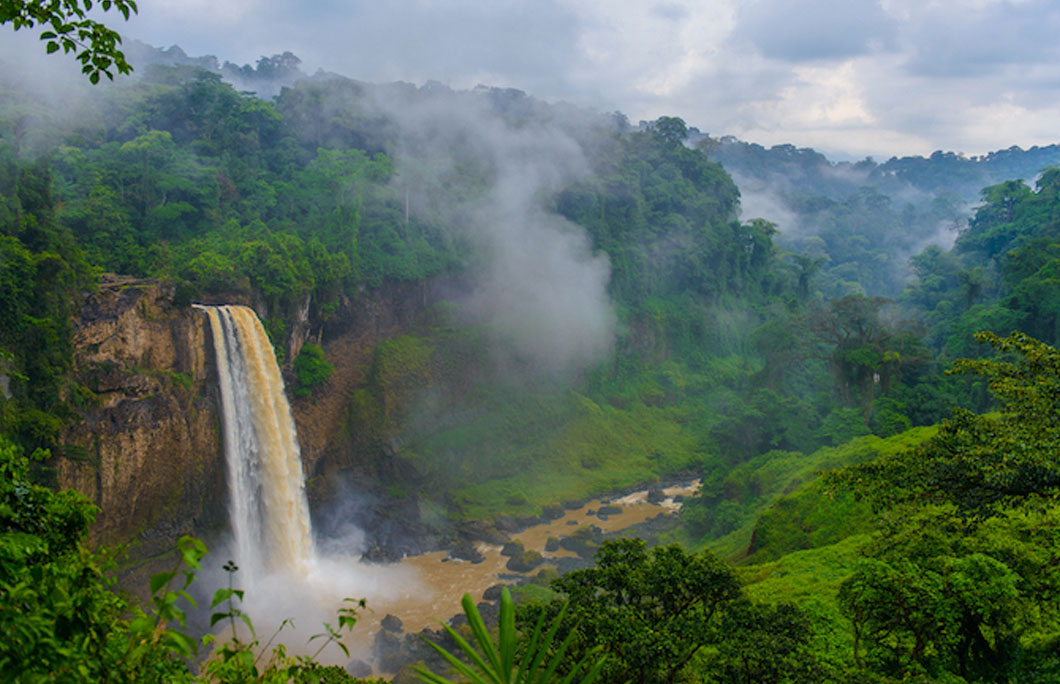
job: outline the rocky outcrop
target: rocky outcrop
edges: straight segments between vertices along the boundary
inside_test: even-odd
[[[357,298],[346,301],[339,311],[317,330],[311,339],[319,341],[335,371],[325,385],[315,388],[311,397],[292,400],[292,408],[298,432],[314,525],[321,535],[341,535],[342,526],[351,524],[365,531],[366,559],[387,560],[438,546],[420,517],[420,503],[413,497],[395,498],[381,483],[405,480],[404,463],[376,445],[379,435],[362,435],[351,423],[351,400],[366,385],[376,349],[383,341],[406,334],[425,321],[434,303],[452,294],[453,284],[442,279],[423,282],[390,283],[378,290],[362,292]]]
[[[224,495],[224,467],[219,420],[216,409],[216,382],[209,328],[203,315],[192,308],[174,306],[172,289],[159,283],[106,276],[97,291],[88,294],[75,322],[75,379],[94,393],[94,401],[82,410],[83,418],[68,428],[63,436],[65,455],[53,462],[60,487],[79,489],[102,509],[92,530],[93,542],[104,544],[133,542],[130,553],[134,563],[172,550],[179,535],[189,533],[205,536],[225,526]]]
[[[363,385],[371,366],[373,350],[383,341],[408,332],[436,299],[442,286],[435,283],[395,283],[377,291],[364,291],[359,298],[347,300],[337,313],[321,326],[315,335],[335,369],[328,381],[314,390],[312,397],[292,400],[292,410],[298,431],[302,457],[307,473],[319,474],[320,467],[350,467],[349,459],[338,458],[338,454],[344,453],[344,424],[353,392]],[[331,455],[329,464],[320,463],[325,454]]]

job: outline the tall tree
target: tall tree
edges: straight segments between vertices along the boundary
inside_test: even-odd
[[[987,379],[991,390],[1003,406],[1000,415],[978,415],[963,409],[955,409],[953,418],[943,423],[936,437],[914,450],[886,459],[853,467],[829,476],[834,483],[853,486],[882,507],[904,502],[952,504],[964,513],[979,517],[991,514],[999,504],[1009,504],[1039,497],[1055,497],[1060,491],[1060,468],[1055,457],[1060,445],[1060,351],[1017,331],[1004,339],[990,332],[977,333],[976,338],[1009,356],[1010,360],[963,359],[956,362],[954,372],[981,375]]]

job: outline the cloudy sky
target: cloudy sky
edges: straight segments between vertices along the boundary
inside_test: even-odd
[[[621,110],[634,122],[672,114],[713,135],[730,134],[767,145],[785,143],[816,147],[843,158],[931,153],[937,149],[976,154],[1017,144],[1024,147],[1060,141],[1060,3],[1050,0],[435,0],[139,0],[140,14],[120,29],[128,36],[162,47],[177,44],[193,55],[212,54],[241,64],[288,50],[300,57],[307,72],[321,68],[365,81],[441,81],[459,89],[484,84],[518,88],[548,100],[562,99],[608,111]]]

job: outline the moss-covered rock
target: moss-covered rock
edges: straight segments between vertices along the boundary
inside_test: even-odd
[[[521,541],[514,540],[507,543],[502,547],[501,554],[502,556],[516,557],[522,554],[525,550],[524,545]]]
[[[533,550],[526,550],[520,554],[512,556],[506,565],[507,569],[516,572],[528,572],[541,564],[544,559],[540,552]]]

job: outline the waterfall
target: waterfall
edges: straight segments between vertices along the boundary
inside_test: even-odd
[[[267,574],[286,572],[302,577],[310,572],[314,555],[312,534],[296,431],[272,345],[254,311],[244,306],[198,306],[208,315],[213,335],[221,393],[223,433],[229,489],[229,511],[235,546],[234,552],[245,583],[249,585]]]

